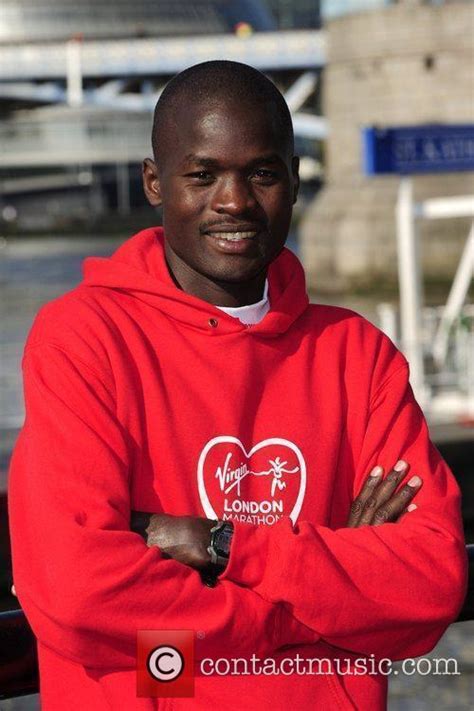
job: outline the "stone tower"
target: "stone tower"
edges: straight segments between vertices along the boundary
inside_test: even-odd
[[[448,2],[442,5],[430,5],[411,1],[389,6],[378,10],[337,18],[326,25],[328,36],[328,60],[323,79],[324,111],[331,131],[326,146],[326,184],[306,213],[300,228],[301,248],[310,288],[327,289],[346,289],[357,284],[369,284],[375,279],[396,280],[395,206],[399,181],[397,177],[366,178],[362,172],[361,127],[369,125],[409,125],[425,123],[474,123],[474,2]],[[469,229],[469,220],[465,218],[420,222],[423,272],[427,277],[446,279],[452,277]],[[474,193],[474,174],[469,172],[414,177],[415,199]]]

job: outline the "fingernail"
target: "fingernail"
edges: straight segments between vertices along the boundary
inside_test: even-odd
[[[372,477],[376,477],[382,475],[383,471],[383,469],[381,466],[377,466],[370,472],[370,476]]]
[[[421,480],[420,477],[416,476],[413,476],[408,482],[408,486],[415,487],[420,485],[421,484]]]
[[[412,503],[407,507],[407,511],[410,512],[416,509],[417,509],[417,505]]]
[[[404,460],[400,460],[395,464],[394,469],[395,471],[400,472],[407,468],[408,464]]]

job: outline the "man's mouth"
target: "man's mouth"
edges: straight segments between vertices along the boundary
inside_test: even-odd
[[[255,238],[258,233],[257,231],[239,231],[233,232],[223,231],[221,232],[214,231],[206,233],[215,239],[222,240],[232,242],[251,239]]]
[[[258,240],[256,239],[261,231],[261,227],[249,224],[241,225],[223,224],[225,225],[216,225],[203,232],[210,239],[213,246],[220,253],[237,255],[254,254]]]

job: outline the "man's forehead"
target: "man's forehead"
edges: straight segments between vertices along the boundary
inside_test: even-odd
[[[215,131],[224,131],[228,126],[239,127],[243,130],[261,127],[270,131],[275,127],[270,107],[258,102],[250,102],[240,103],[235,100],[228,99],[222,100],[216,100],[184,105],[180,104],[175,110],[173,123],[176,128],[182,128],[184,132],[193,135]]]
[[[177,115],[173,123],[174,127],[168,145],[181,153],[182,157],[192,154],[208,156],[213,155],[225,146],[225,150],[242,151],[246,147],[251,147],[261,153],[280,152],[284,147],[285,142],[277,125],[270,112],[261,107],[241,106],[227,102],[220,105],[195,107],[183,114]]]

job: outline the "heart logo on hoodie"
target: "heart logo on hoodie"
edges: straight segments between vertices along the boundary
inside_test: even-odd
[[[207,517],[213,519],[234,520],[256,524],[272,525],[282,516],[289,516],[294,524],[299,516],[303,502],[306,488],[306,466],[301,450],[293,443],[283,438],[271,438],[262,441],[247,451],[239,439],[232,436],[218,436],[209,441],[202,450],[198,464],[198,488],[202,506]]]

